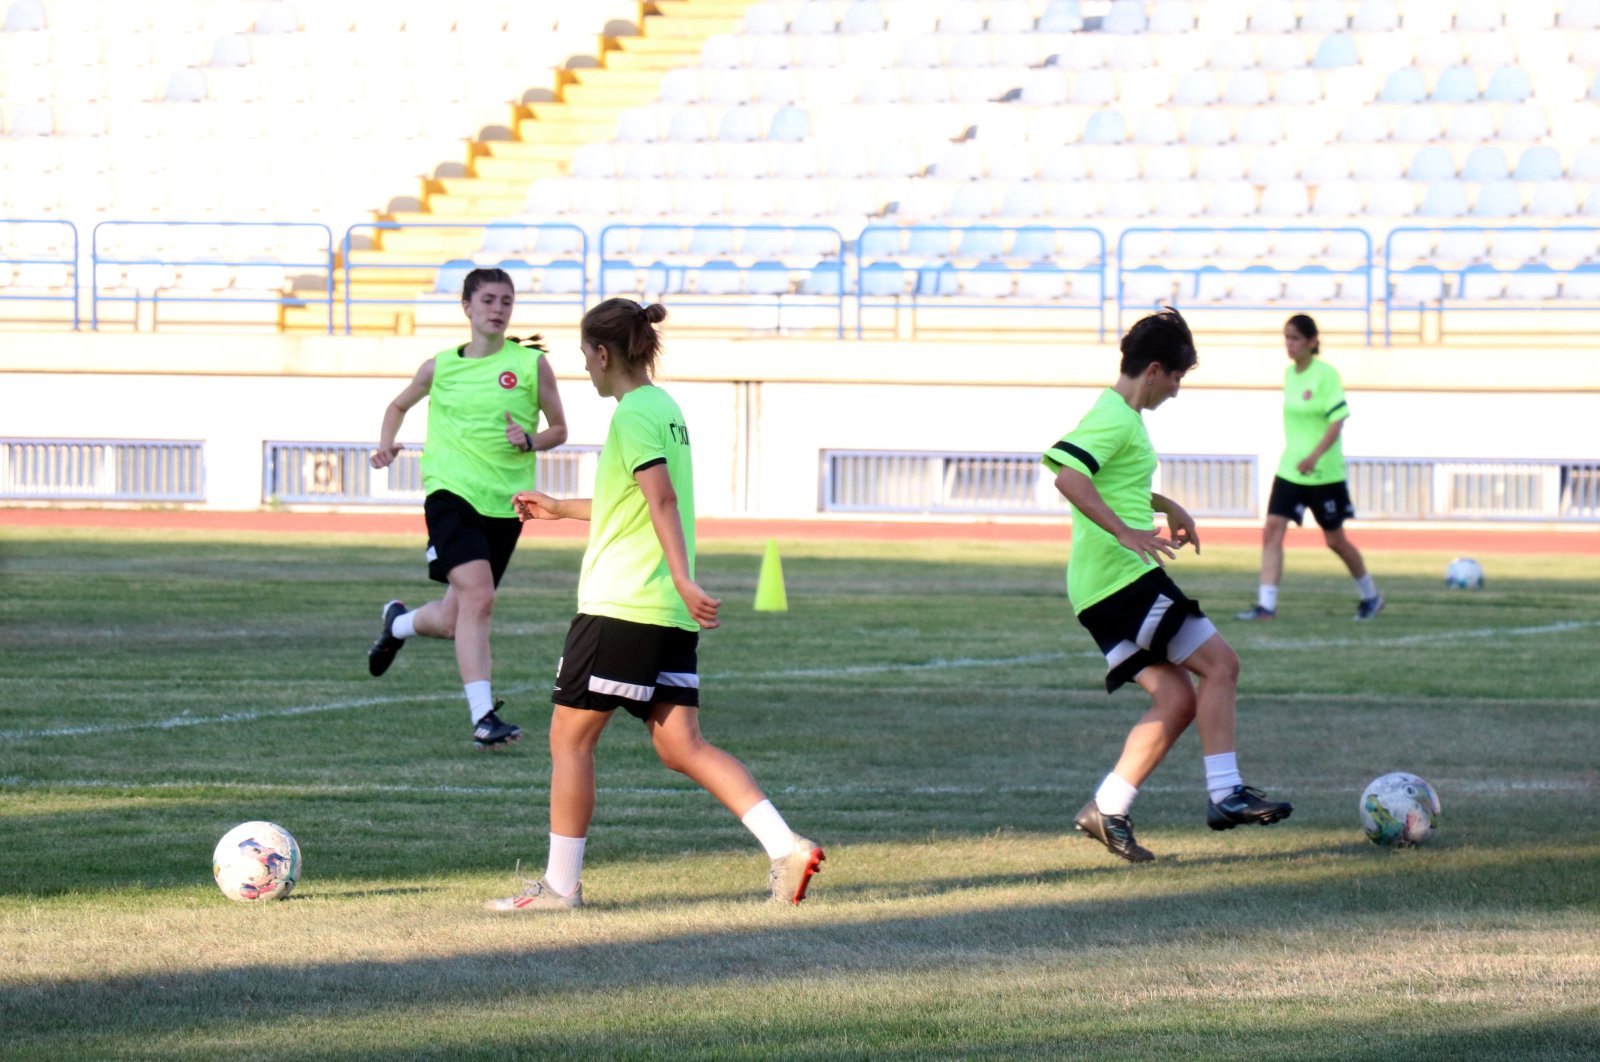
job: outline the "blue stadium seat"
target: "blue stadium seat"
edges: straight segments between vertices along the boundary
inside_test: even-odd
[[[1144,32],[1147,27],[1147,20],[1142,0],[1113,0],[1111,7],[1102,20],[1102,32],[1117,34],[1136,34]]]
[[[768,135],[768,140],[782,142],[796,142],[808,139],[810,135],[810,120],[806,111],[793,107],[784,107],[774,114]]]
[[[501,260],[497,266],[511,277],[514,291],[518,293],[530,293],[534,291],[535,285],[535,270],[531,265],[524,261],[516,259]]]
[[[1445,289],[1444,273],[1437,267],[1429,265],[1415,265],[1391,277],[1390,304],[1404,306],[1435,303],[1443,296]]]
[[[1067,33],[1074,33],[1083,29],[1083,20],[1080,0],[1052,0],[1041,15],[1037,24],[1037,30],[1042,33],[1062,34]]]
[[[902,295],[905,290],[905,269],[896,262],[881,261],[871,263],[862,268],[859,281],[861,294],[870,297],[885,297]]]
[[[1462,180],[1473,181],[1493,181],[1502,180],[1509,176],[1509,165],[1504,153],[1498,146],[1488,145],[1480,145],[1469,153],[1463,165],[1460,175]]]
[[[1428,98],[1422,72],[1413,67],[1393,71],[1387,76],[1379,95],[1380,102],[1396,104],[1408,104],[1419,103]]]
[[[584,279],[584,267],[582,262],[568,259],[553,261],[543,268],[540,285],[541,291],[547,294],[578,294],[582,291]]]
[[[1568,274],[1562,286],[1562,295],[1568,299],[1586,301],[1600,301],[1600,264],[1590,263],[1577,266]]]
[[[476,263],[468,259],[451,259],[438,272],[433,290],[435,293],[448,294],[460,294],[467,274],[476,268]]]
[[[1002,232],[998,227],[986,225],[969,226],[961,232],[960,241],[956,253],[959,258],[996,259],[1004,254],[1004,241]]]
[[[1578,214],[1578,204],[1575,191],[1570,183],[1560,180],[1549,180],[1536,182],[1525,213],[1533,217],[1557,219],[1568,219]]]
[[[1477,76],[1472,68],[1457,64],[1442,71],[1435,85],[1431,98],[1438,103],[1459,103],[1476,101],[1479,96]]]
[[[16,0],[7,8],[3,29],[6,33],[20,33],[44,31],[48,25],[43,5],[37,0]]]
[[[736,242],[732,226],[724,224],[703,224],[692,227],[687,254],[709,257],[727,255],[733,253]]]
[[[840,33],[872,33],[881,32],[885,27],[884,15],[881,4],[875,0],[853,0],[843,15],[838,28]]]
[[[1423,202],[1417,211],[1420,216],[1434,218],[1451,218],[1465,216],[1468,212],[1466,186],[1460,180],[1441,180],[1429,184],[1425,193]]]
[[[1348,35],[1337,33],[1324,38],[1317,47],[1312,64],[1316,69],[1327,70],[1360,65],[1360,57],[1354,41]]]
[[[1483,218],[1503,218],[1519,216],[1522,212],[1522,203],[1519,189],[1516,183],[1510,180],[1491,180],[1482,185],[1472,211],[1473,216]]]
[[[698,295],[722,296],[738,294],[743,291],[744,283],[742,272],[736,263],[725,259],[713,259],[704,263],[697,272],[695,278],[695,290]]]
[[[1126,123],[1122,115],[1115,111],[1099,111],[1090,115],[1081,138],[1082,142],[1089,144],[1123,144],[1127,139]]]
[[[934,227],[912,228],[907,238],[906,254],[921,259],[946,259],[951,256],[954,233],[950,230]]]
[[[1492,74],[1482,98],[1488,102],[1501,102],[1520,103],[1529,99],[1533,93],[1531,80],[1527,72],[1517,67],[1503,67]]]
[[[724,114],[719,124],[717,140],[722,143],[746,143],[760,140],[762,132],[758,113],[755,107],[731,107]],[[806,139],[802,136],[794,139],[801,140]]]
[[[838,261],[824,261],[816,264],[802,281],[799,290],[801,294],[820,296],[838,296],[843,290],[843,266]]]
[[[991,261],[979,263],[975,269],[961,273],[958,278],[959,290],[962,294],[977,298],[1001,298],[1011,295],[1013,285],[1010,270],[1004,263]]]
[[[787,294],[791,291],[790,269],[780,261],[769,259],[755,261],[746,272],[744,280],[744,290],[749,294],[775,296]]]
[[[863,230],[858,241],[858,253],[864,258],[881,258],[899,254],[902,236],[900,231],[884,227],[875,227]]]
[[[1050,229],[1034,226],[1020,228],[1015,234],[1009,256],[1015,259],[1036,262],[1053,259],[1056,252],[1056,233]]]
[[[1407,179],[1426,183],[1456,178],[1457,174],[1454,160],[1449,149],[1437,144],[1421,148],[1416,152],[1406,173]]]
[[[1500,298],[1506,286],[1506,277],[1488,263],[1478,263],[1469,266],[1462,270],[1458,280],[1459,286],[1458,297],[1470,301],[1487,301]]]
[[[630,293],[638,290],[638,273],[634,266],[626,262],[608,260],[602,263],[601,271],[603,292],[608,296],[624,293]],[[543,288],[547,292],[551,292],[549,271],[547,268]]]

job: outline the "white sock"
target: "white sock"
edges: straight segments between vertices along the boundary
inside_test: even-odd
[[[474,725],[493,710],[491,684],[488,680],[469,682],[463,687],[468,701],[471,718]]]
[[[1258,588],[1258,604],[1261,608],[1271,611],[1276,611],[1278,591],[1278,586],[1262,584]]]
[[[769,859],[778,859],[789,854],[793,846],[794,835],[770,800],[763,800],[741,816],[741,821],[756,837],[766,852]]]
[[[1229,795],[1235,787],[1243,784],[1236,760],[1236,752],[1230,752],[1204,757],[1206,784],[1212,801],[1219,801]]]
[[[407,639],[415,634],[415,627],[414,620],[415,610],[404,613],[395,619],[391,626],[391,633],[393,637],[400,639]]]
[[[586,843],[586,837],[567,837],[551,832],[549,836],[549,854],[544,880],[554,891],[563,896],[570,896],[578,888]]]
[[[1369,573],[1355,580],[1358,591],[1362,600],[1368,600],[1377,596],[1377,589],[1374,580]]]
[[[1139,789],[1113,772],[1107,775],[1095,793],[1095,803],[1102,815],[1127,815]]]

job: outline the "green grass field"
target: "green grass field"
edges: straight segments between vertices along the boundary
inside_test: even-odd
[[[1247,780],[1295,800],[1294,818],[1270,829],[1206,830],[1199,743],[1189,734],[1144,789],[1134,816],[1158,863],[1133,868],[1070,832],[1070,818],[1112,762],[1144,695],[1102,693],[1100,660],[1063,599],[1063,550],[1004,543],[781,543],[791,607],[782,615],[751,611],[762,543],[706,543],[701,580],[724,597],[725,628],[702,638],[706,734],[747,761],[793,826],[825,843],[830,857],[801,908],[764,905],[765,857],[742,827],[688,781],[658,766],[638,725],[619,717],[600,747],[600,800],[585,871],[585,911],[496,917],[480,901],[513,891],[513,866],[544,867],[547,690],[573,606],[579,552],[571,543],[524,545],[495,616],[496,689],[530,737],[508,753],[475,754],[449,646],[415,639],[381,681],[366,676],[364,654],[384,599],[427,599],[415,540],[0,530],[0,1058],[677,1058],[1590,1059],[1600,1055],[1600,703],[1600,558],[1484,556],[1489,588],[1455,593],[1441,585],[1447,553],[1368,553],[1392,605],[1375,624],[1352,624],[1353,590],[1328,553],[1291,552],[1279,622],[1251,627],[1228,619],[1254,589],[1254,551],[1185,552],[1173,573],[1216,619],[1243,659],[1239,755]],[[223,900],[210,879],[210,849],[229,826],[254,817],[280,822],[300,839],[305,878],[288,902],[251,907]],[[1400,768],[1432,780],[1445,803],[1441,833],[1420,850],[1379,850],[1360,834],[1354,806],[1367,779]]]

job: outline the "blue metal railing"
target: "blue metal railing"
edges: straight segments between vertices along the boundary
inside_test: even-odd
[[[1095,311],[1099,338],[1105,337],[1105,286],[1106,240],[1101,230],[1086,227],[1018,226],[952,226],[930,224],[905,226],[868,225],[861,233],[855,245],[857,338],[864,334],[863,311],[869,305],[898,307],[903,298],[911,309],[913,328],[919,303],[947,309],[1050,309]],[[1024,289],[1052,286],[1061,292],[1069,291],[1065,283],[1076,275],[1094,278],[1094,297],[1028,297]],[[1083,252],[1069,255],[1061,243],[1082,244]]]
[[[1120,333],[1125,309],[1150,309],[1154,303],[1164,301],[1178,309],[1197,307],[1192,298],[1204,277],[1259,276],[1336,278],[1343,277],[1359,278],[1364,295],[1359,299],[1341,300],[1335,303],[1320,299],[1314,306],[1320,312],[1350,311],[1364,315],[1366,344],[1372,345],[1373,263],[1373,243],[1365,229],[1335,226],[1183,226],[1179,227],[1135,227],[1124,230],[1117,243],[1116,326]],[[1342,255],[1337,259],[1357,263],[1340,269],[1325,265],[1328,256],[1319,253],[1302,257],[1314,259],[1292,267],[1272,266],[1256,261],[1238,268],[1217,266],[1215,258],[1192,265],[1173,265],[1164,249],[1155,256],[1130,254],[1128,244],[1131,236],[1136,243],[1151,236],[1169,237],[1207,233],[1222,240],[1251,235],[1272,237],[1291,236],[1317,236],[1355,239],[1363,249],[1359,256]],[[1177,279],[1170,294],[1161,300],[1129,300],[1127,286],[1129,276],[1170,276]],[[1232,311],[1283,311],[1293,308],[1285,302],[1225,301],[1198,303]],[[1192,281],[1188,295],[1183,291],[1181,281],[1186,278]],[[1168,260],[1133,265],[1151,256]],[[1290,256],[1276,255],[1280,262]],[[1219,257],[1226,259],[1233,257],[1223,253]]]
[[[1447,307],[1456,312],[1518,312],[1560,310],[1600,311],[1600,266],[1592,258],[1600,248],[1600,227],[1564,225],[1534,226],[1449,226],[1410,226],[1393,229],[1385,239],[1383,257],[1383,308],[1385,344],[1392,344],[1392,316],[1397,311],[1417,311],[1420,319],[1431,307],[1437,314],[1439,338],[1443,340],[1444,312]],[[1546,262],[1526,262],[1509,268],[1495,267],[1488,241],[1506,234],[1583,234],[1590,237],[1588,253],[1577,253],[1572,268],[1554,268]],[[1507,298],[1474,296],[1467,290],[1470,277],[1520,277],[1560,284],[1560,296],[1538,295],[1522,306]],[[1395,298],[1395,278],[1425,276],[1436,289],[1433,298],[1401,301]],[[1435,253],[1441,237],[1462,237],[1483,236],[1482,248],[1462,248],[1464,260],[1447,252]],[[1585,276],[1593,281],[1588,290],[1569,296],[1567,290],[1573,276]],[[1407,244],[1419,245],[1419,252],[1396,254],[1397,238],[1404,252]],[[1413,264],[1397,269],[1396,262]]]
[[[837,229],[820,225],[786,225],[674,224],[611,224],[599,232],[598,292],[601,299],[620,293],[650,296],[685,295],[698,307],[774,306],[774,329],[781,332],[783,307],[787,305],[833,305],[836,315],[836,336],[843,338],[846,285],[843,270],[845,239]]]
[[[0,265],[23,266],[63,266],[70,274],[71,292],[56,295],[44,294],[7,294],[0,288],[0,300],[38,302],[67,302],[71,304],[73,328],[76,332],[80,327],[79,294],[80,284],[78,264],[79,246],[79,233],[76,225],[68,221],[51,219],[22,219],[0,218],[0,225],[11,225],[63,229],[70,235],[71,257],[53,257],[47,254],[35,254],[25,250],[18,254],[11,253],[4,246],[0,246]],[[60,246],[51,240],[46,246]]]
[[[460,300],[460,279],[479,264],[503,268],[512,274],[518,302],[541,304],[575,304],[581,312],[588,304],[589,240],[583,229],[572,224],[499,221],[488,223],[431,223],[371,222],[349,226],[341,243],[344,291],[344,333],[351,333],[351,307],[363,305],[415,305],[420,302],[446,303]],[[353,237],[360,232],[377,234],[440,229],[475,231],[484,233],[485,261],[461,259],[365,263],[352,262]],[[436,270],[434,289],[429,293],[398,298],[352,296],[353,282],[356,271]],[[557,284],[551,291],[533,291],[533,272],[543,268],[545,284],[554,274],[577,281],[575,292]],[[576,258],[564,248],[547,254],[538,249],[546,236],[562,248],[576,244]],[[504,239],[517,232],[523,236],[519,242]],[[530,243],[526,234],[534,232],[536,239]]]
[[[314,222],[150,221],[112,219],[96,224],[91,235],[92,286],[91,291],[92,329],[99,330],[99,303],[133,303],[136,307],[147,301],[158,307],[160,303],[215,304],[261,304],[288,307],[323,304],[327,309],[327,333],[333,333],[333,256],[332,233],[328,226]],[[168,257],[151,254],[120,258],[101,251],[101,233],[131,228],[182,230],[217,229],[230,236],[237,233],[292,232],[321,233],[323,251],[316,259],[284,260],[271,253],[243,259],[220,255]],[[186,290],[166,282],[160,273],[155,283],[130,295],[103,295],[100,266],[154,267],[159,271],[174,267],[304,269],[319,271],[325,278],[325,294],[320,298],[296,295],[289,291],[270,295],[168,294],[175,290]]]

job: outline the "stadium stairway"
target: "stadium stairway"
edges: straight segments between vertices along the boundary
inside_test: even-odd
[[[703,43],[711,36],[736,31],[754,0],[643,0],[636,34],[600,37],[596,66],[558,70],[554,99],[513,103],[511,124],[499,133],[469,141],[462,175],[424,178],[417,209],[379,212],[376,220],[410,224],[449,224],[478,225],[526,214],[529,187],[540,178],[567,175],[574,152],[583,145],[612,138],[623,110],[655,100],[666,71],[698,64]],[[351,249],[351,264],[384,267],[361,274],[352,289],[353,297],[398,301],[351,306],[351,332],[409,334],[415,329],[414,297],[432,290],[438,271],[435,267],[409,267],[409,263],[472,259],[482,244],[482,233],[471,229],[420,229],[375,234],[370,247]],[[282,310],[280,326],[286,332],[314,332],[326,329],[326,309],[287,303]],[[335,300],[344,299],[343,268],[336,275]]]

